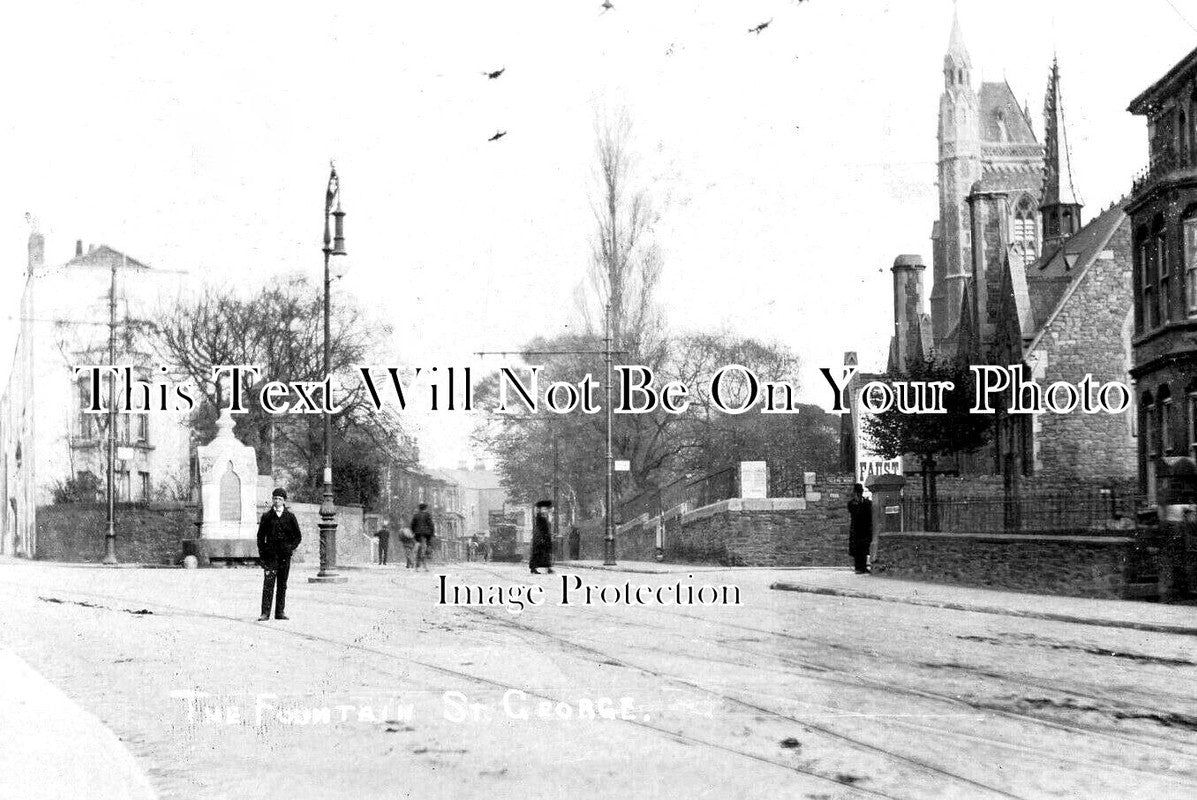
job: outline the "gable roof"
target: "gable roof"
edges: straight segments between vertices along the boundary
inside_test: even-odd
[[[982,82],[978,96],[980,132],[982,141],[989,143],[1035,144],[1037,141],[1022,107],[1018,103],[1008,83],[1004,82]],[[1003,138],[999,118],[1004,125],[1005,134]]]
[[[1035,337],[1028,349],[1034,349],[1044,334],[1046,328],[1064,307],[1092,265],[1106,249],[1110,240],[1121,225],[1129,223],[1125,208],[1128,198],[1124,198],[1096,217],[1054,251],[1043,256],[1026,270],[1028,287],[1036,317]]]
[[[152,269],[149,265],[145,264],[114,249],[105,244],[101,244],[85,253],[76,256],[66,263],[70,266],[92,266],[109,268],[115,263],[123,267],[129,267],[143,269]]]
[[[1117,228],[1127,217],[1123,200],[1102,212],[1059,246],[1044,254],[1026,270],[1026,281],[1034,313],[1036,330],[1040,329],[1056,312],[1062,300],[1102,251]]]

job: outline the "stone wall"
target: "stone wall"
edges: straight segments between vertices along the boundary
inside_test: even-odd
[[[144,506],[118,506],[116,514],[116,549],[120,563],[179,564],[182,558],[182,540],[196,537],[197,506],[193,504],[166,503]],[[103,559],[107,512],[104,504],[63,504],[38,507],[37,516],[37,541],[36,558],[44,560],[97,563]],[[359,506],[337,506],[337,558],[339,564],[354,565],[372,563],[374,541],[365,531],[363,509]],[[319,564],[319,504],[289,503],[288,507],[296,514],[303,539],[294,557],[295,564]]]
[[[1125,218],[1079,280],[1056,316],[1045,325],[1036,348],[1044,372],[1038,383],[1045,389],[1057,380],[1077,384],[1088,373],[1098,385],[1114,380],[1130,386],[1129,330],[1132,300],[1130,223]],[[1133,407],[1120,414],[1084,414],[1080,409],[1068,414],[1046,413],[1035,418],[1035,471],[1037,476],[1087,481],[1114,478],[1137,478],[1136,441],[1132,434]]]
[[[171,503],[145,506],[117,506],[115,516],[116,552],[119,563],[176,564],[181,560],[182,540],[196,536],[196,505]],[[107,525],[107,507],[103,504],[64,504],[42,506],[37,509],[36,559],[68,562],[99,563],[104,556]]]
[[[1127,536],[1024,536],[910,532],[880,534],[878,544],[878,563],[886,576],[978,587],[1073,596],[1116,599],[1128,596],[1131,562],[1134,557],[1134,538]]]
[[[680,506],[664,512],[663,561],[670,563],[745,566],[827,566],[848,564],[847,547],[848,517],[846,507],[852,483],[852,476],[832,476],[807,487],[802,498],[738,499],[726,500],[697,509]],[[655,561],[657,518],[644,515],[616,529],[616,556],[622,561]],[[604,530],[601,518],[579,525],[582,559],[602,559]]]

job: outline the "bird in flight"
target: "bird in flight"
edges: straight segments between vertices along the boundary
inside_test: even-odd
[[[496,141],[506,135],[508,133],[505,131],[498,131],[492,136],[487,140],[492,142]]]
[[[758,35],[765,29],[770,25],[772,21],[772,17],[770,20],[760,24],[752,28],[748,29],[748,33],[753,33]]]
[[[609,10],[613,9],[614,7],[610,0],[605,0],[601,5],[603,11],[599,14],[605,13]]]
[[[505,67],[495,71],[484,71],[481,73],[490,79],[496,79],[500,77],[505,71]]]

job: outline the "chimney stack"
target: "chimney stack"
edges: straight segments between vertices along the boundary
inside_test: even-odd
[[[914,254],[906,254],[897,256],[892,267],[893,277],[896,369],[905,374],[910,359],[915,357],[922,358],[920,325],[923,312],[923,274],[925,267],[921,256]]]
[[[75,256],[78,257],[83,255],[83,241],[79,238],[76,243]]]

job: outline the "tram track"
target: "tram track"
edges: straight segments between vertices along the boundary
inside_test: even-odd
[[[121,595],[72,589],[55,593],[69,597],[134,603],[157,614],[164,610],[168,613],[161,616],[199,617],[208,620],[251,627],[258,631],[265,630],[276,636],[290,637],[320,646],[353,650],[376,658],[415,665],[428,670],[496,690],[517,690],[534,699],[546,701],[555,705],[568,702],[567,698],[557,697],[521,686],[368,646],[360,643],[273,626],[264,628],[257,623],[240,617],[199,611],[182,606]],[[834,786],[855,796],[883,798],[887,800],[905,800],[905,798],[868,787],[845,782],[837,777],[746,750],[714,742],[641,719],[627,719],[617,716],[610,721],[632,726],[671,740],[709,748],[802,775]],[[998,791],[999,796],[1021,800],[1018,796]],[[396,672],[385,672],[389,677],[400,677]]]

